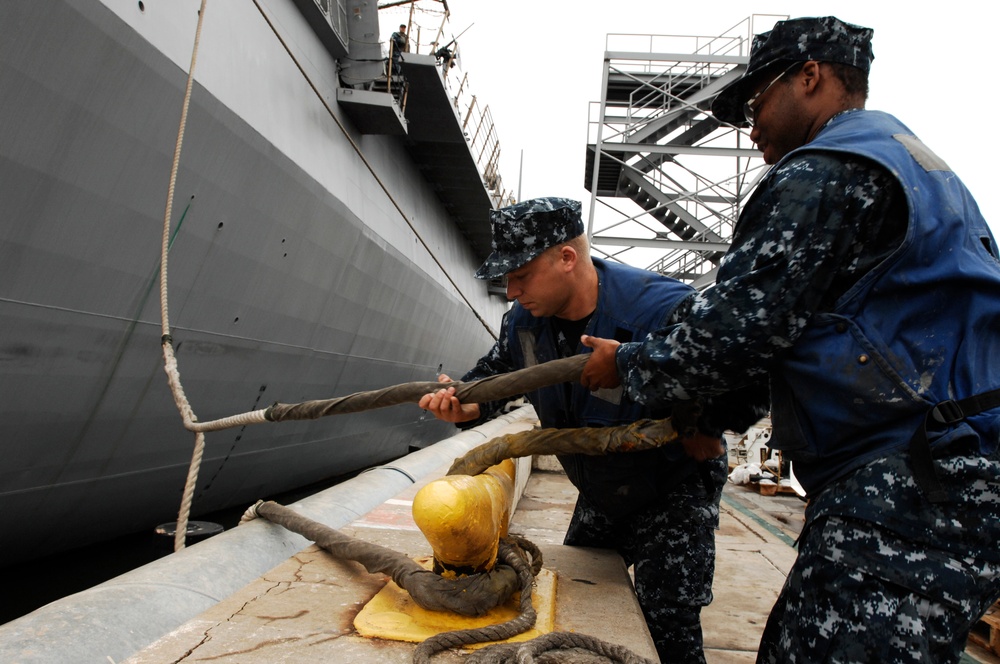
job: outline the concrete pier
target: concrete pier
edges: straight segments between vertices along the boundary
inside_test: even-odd
[[[353,627],[354,616],[385,584],[384,577],[367,574],[358,564],[335,561],[311,545],[228,598],[127,660],[128,664],[149,664],[208,660],[221,664],[288,661],[365,662],[411,662],[415,644],[358,636]],[[729,485],[723,498],[713,602],[702,614],[708,664],[741,664],[753,662],[766,618],[795,556],[793,542],[802,525],[803,503],[791,495],[760,496],[754,489]],[[555,629],[582,633],[625,646],[642,656],[655,660],[656,655],[631,588],[628,572],[618,555],[602,550],[561,546],[577,492],[562,473],[535,470],[526,484],[511,527],[541,547],[547,568],[557,575]],[[421,485],[415,485],[342,529],[347,534],[394,548],[415,557],[429,555],[430,549],[410,518],[410,501]],[[971,645],[962,662],[1000,663],[1000,658]],[[460,654],[449,652],[435,656],[434,662],[453,663],[463,661]]]
[[[128,664],[146,664],[211,660],[219,664],[234,663],[246,664],[297,661],[411,663],[415,644],[391,640],[359,637],[352,626],[355,615],[386,584],[383,575],[370,575],[357,563],[336,561],[313,545],[282,563],[236,593],[127,660]],[[511,528],[534,542],[543,551],[544,568],[556,574],[555,629],[585,634],[625,646],[641,656],[656,660],[656,653],[629,582],[628,573],[620,557],[609,551],[564,546],[560,545],[577,493],[563,474],[532,473],[519,503]],[[431,554],[429,545],[414,524],[410,511],[413,497],[423,484],[445,473],[447,466],[340,530],[348,535],[386,546],[415,558]],[[462,662],[461,654],[449,652],[435,656],[433,660],[444,664]]]

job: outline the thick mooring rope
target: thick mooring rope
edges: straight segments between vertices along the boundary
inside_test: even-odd
[[[498,644],[476,652],[465,659],[465,664],[520,664],[565,662],[569,663],[580,662],[582,653],[599,656],[602,662],[626,664],[656,664],[652,660],[642,657],[625,647],[586,635],[570,632],[552,632],[522,643],[512,643]],[[587,661],[596,662],[598,658],[591,657]]]
[[[514,535],[499,542],[498,565],[489,572],[451,579],[425,569],[408,557],[376,544],[350,537],[274,502],[259,501],[244,514],[241,524],[259,516],[312,540],[336,559],[358,561],[371,573],[386,573],[422,607],[429,610],[450,610],[463,615],[478,616],[507,601],[515,591],[520,591],[519,615],[510,621],[480,628],[442,633],[426,640],[415,650],[414,663],[425,664],[435,654],[448,648],[483,642],[504,640],[528,630],[536,623],[536,613],[531,602],[533,580],[542,568],[541,554],[533,544]]]
[[[590,355],[585,354],[557,360],[508,373],[487,377],[477,381],[443,383],[432,381],[420,381],[401,384],[377,390],[361,392],[341,397],[290,404],[277,403],[267,408],[213,421],[185,423],[189,430],[199,432],[215,431],[246,424],[292,420],[316,419],[328,416],[360,412],[405,403],[417,403],[424,394],[455,386],[455,396],[464,403],[483,403],[517,396],[547,386],[578,380]]]
[[[423,567],[408,557],[376,544],[353,538],[274,502],[259,501],[244,513],[241,524],[260,517],[306,537],[339,560],[350,560],[362,564],[368,572],[387,574],[423,608],[438,611],[450,611],[469,616],[481,615],[506,601],[516,591],[520,591],[518,616],[506,622],[477,628],[440,633],[423,641],[414,651],[413,664],[428,664],[434,655],[447,649],[494,641],[504,641],[531,629],[535,624],[537,615],[532,603],[534,579],[542,569],[542,555],[539,549],[527,539],[511,534],[499,541],[498,562],[493,571],[454,579],[447,579]],[[479,651],[466,660],[472,664],[528,664],[548,653],[570,649],[596,654],[612,662],[627,664],[654,664],[624,647],[585,635],[566,632],[553,632],[522,643],[498,644]]]
[[[447,475],[478,475],[488,468],[508,459],[538,455],[582,454],[596,456],[619,452],[635,452],[661,447],[677,440],[679,435],[671,419],[653,420],[643,419],[630,424],[613,427],[589,427],[558,429],[549,428],[518,432],[497,437],[470,450],[454,461]]]
[[[496,565],[493,570],[485,573],[449,579],[423,567],[409,557],[382,546],[351,537],[302,515],[286,507],[270,501],[259,501],[246,512],[241,523],[258,516],[299,534],[314,542],[337,559],[355,561],[363,565],[368,572],[386,574],[422,608],[434,611],[448,611],[468,616],[480,616],[508,600],[519,587],[520,572],[508,565]]]
[[[462,630],[441,633],[427,639],[416,648],[413,659],[414,664],[429,664],[432,656],[446,649],[484,642],[505,640],[529,630],[535,625],[537,615],[531,601],[534,578],[541,569],[541,554],[535,546],[513,535],[508,540],[501,539],[498,554],[499,560],[513,568],[517,572],[520,588],[519,615],[506,622],[474,629]],[[532,556],[532,563],[530,567],[525,558],[526,554]],[[529,547],[520,545],[528,543]]]

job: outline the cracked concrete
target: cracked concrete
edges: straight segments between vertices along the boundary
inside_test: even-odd
[[[414,644],[359,637],[353,627],[354,617],[387,580],[381,575],[370,575],[357,563],[337,561],[311,545],[222,602],[127,660],[127,664],[209,661],[224,664],[267,664],[302,661],[411,663]],[[707,664],[746,664],[755,661],[756,650],[768,613],[796,556],[792,543],[801,529],[804,504],[790,496],[761,496],[751,489],[728,485],[722,501],[713,603],[702,612]],[[616,554],[601,550],[561,546],[577,493],[562,473],[536,471],[526,486],[510,530],[525,535],[543,550],[546,568],[557,572],[556,629],[572,630],[626,646],[641,655],[655,660],[655,652],[638,608],[624,564]],[[407,517],[410,502],[419,484],[341,530],[346,533],[417,557],[430,554],[429,546]],[[970,647],[968,662],[1000,662],[988,653]],[[435,664],[458,664],[463,656],[449,652],[435,656]]]
[[[311,661],[340,662],[373,661],[411,663],[415,644],[359,637],[353,627],[354,617],[387,581],[385,576],[368,574],[359,564],[334,560],[315,546],[308,546],[223,601],[127,660],[128,664],[205,661],[244,664]],[[579,632],[623,645],[650,659],[656,656],[620,557],[609,551],[561,546],[562,539],[575,499],[575,490],[563,476],[539,472],[524,490],[525,509],[516,511],[511,530],[524,534],[542,549],[545,568],[556,572],[556,629]],[[430,547],[412,523],[410,503],[422,484],[411,487],[383,505],[341,529],[344,533],[418,557],[430,554]],[[438,654],[433,661],[445,664],[462,662],[460,653]],[[444,474],[446,467],[426,481]]]

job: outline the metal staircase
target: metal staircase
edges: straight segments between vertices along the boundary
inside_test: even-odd
[[[604,62],[602,101],[591,104],[584,186],[591,192],[589,231],[594,251],[610,258],[645,267],[703,287],[713,282],[716,269],[727,248],[742,205],[767,168],[749,137],[749,131],[718,122],[708,111],[716,94],[745,71],[752,35],[769,29],[781,16],[753,15],[717,37],[608,34]]]

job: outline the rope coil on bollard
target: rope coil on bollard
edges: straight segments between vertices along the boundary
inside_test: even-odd
[[[413,660],[414,664],[428,664],[434,655],[446,649],[479,643],[504,640],[525,632],[534,626],[537,616],[531,600],[534,577],[541,570],[541,558],[537,548],[532,544],[531,549],[538,557],[532,556],[532,563],[530,567],[525,558],[526,549],[517,543],[528,541],[510,537],[500,540],[499,559],[516,571],[520,587],[519,616],[506,622],[473,629],[445,632],[426,639],[415,650]]]
[[[449,611],[467,616],[479,616],[508,600],[517,589],[520,574],[509,565],[497,565],[489,572],[452,579],[448,579],[422,566],[407,556],[382,546],[349,536],[276,503],[260,501],[243,516],[246,521],[251,512],[310,540],[338,559],[355,561],[363,565],[368,572],[386,574],[422,608],[434,611]]]
[[[350,537],[274,502],[259,501],[244,512],[241,524],[260,517],[306,537],[338,559],[358,561],[371,573],[386,573],[422,607],[431,610],[450,610],[466,615],[479,615],[507,601],[515,592],[520,591],[519,615],[512,620],[479,628],[441,633],[427,639],[415,649],[413,664],[429,664],[433,656],[447,649],[492,641],[503,641],[531,629],[538,618],[531,601],[534,578],[542,568],[542,553],[532,542],[513,533],[500,540],[498,564],[492,571],[449,580],[422,567],[407,556],[378,545]],[[503,643],[485,648],[468,657],[469,664],[528,664],[552,660],[545,653],[575,649],[593,653],[612,662],[626,664],[654,664],[651,660],[640,657],[625,647],[585,635],[566,632],[553,632],[522,643]]]

